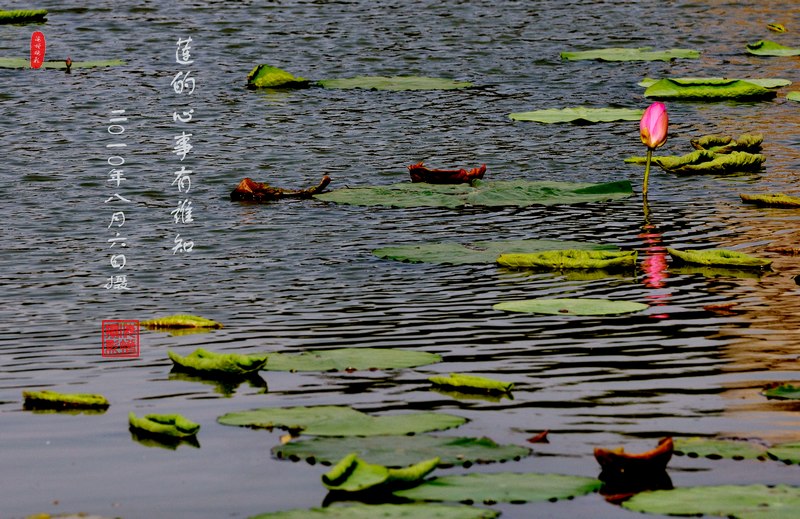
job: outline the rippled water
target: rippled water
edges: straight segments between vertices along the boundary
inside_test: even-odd
[[[520,462],[472,469],[598,475],[591,449],[599,445],[645,450],[663,436],[730,435],[781,441],[800,441],[798,407],[764,399],[758,392],[767,381],[797,381],[800,350],[797,258],[768,251],[773,246],[798,247],[797,211],[743,206],[738,192],[798,191],[798,104],[785,101],[785,87],[775,101],[752,103],[667,103],[672,124],[664,155],[689,152],[689,138],[709,133],[763,132],[766,168],[756,176],[683,178],[653,172],[650,189],[651,227],[645,230],[639,191],[642,169],[620,160],[643,152],[635,122],[583,126],[512,123],[509,112],[580,105],[644,107],[640,78],[668,76],[797,77],[797,58],[760,58],[744,54],[744,43],[775,37],[765,27],[775,20],[796,31],[800,20],[794,1],[747,6],[739,2],[244,2],[144,3],[134,8],[107,2],[40,2],[51,13],[43,26],[0,26],[2,56],[25,58],[33,29],[46,33],[49,59],[124,59],[124,67],[62,71],[0,69],[0,144],[3,150],[0,216],[0,429],[3,483],[0,487],[0,517],[75,511],[122,517],[242,517],[268,511],[320,505],[325,494],[318,477],[326,468],[270,458],[280,433],[218,426],[216,416],[261,406],[348,404],[365,411],[441,410],[471,419],[456,434],[489,436],[497,441],[524,445],[529,435],[549,428],[551,441]],[[228,193],[245,176],[294,189],[316,184],[324,173],[334,178],[333,187],[387,184],[408,180],[405,165],[420,161],[439,167],[489,165],[488,178],[596,182],[630,179],[638,196],[615,202],[519,209],[369,209],[302,200],[260,205],[230,203]],[[733,248],[771,258],[776,271],[764,276],[707,275],[687,269],[604,277],[509,272],[490,265],[450,267],[380,261],[370,250],[393,244],[493,239],[555,239],[597,241],[640,250],[642,260],[656,265],[665,246]],[[269,391],[242,385],[226,397],[212,385],[171,377],[167,347],[186,354],[199,345],[219,352],[296,351],[349,346],[410,348],[443,354],[443,363],[412,370],[317,374],[265,373]],[[379,92],[312,89],[290,92],[249,91],[243,87],[248,70],[265,62],[309,78],[412,74],[471,80],[482,88],[440,92]],[[107,147],[110,111],[125,109],[126,210],[128,293],[104,290],[110,268]],[[111,361],[99,355],[102,319],[145,319],[178,312],[202,315],[225,323],[224,329],[196,336],[143,332],[140,359]],[[800,482],[798,466],[715,461],[673,458],[669,473],[674,485]],[[637,315],[595,318],[513,315],[491,310],[498,301],[549,296],[612,298],[650,303],[652,308]],[[130,439],[126,420],[128,411],[180,413],[202,424],[199,449],[149,449]],[[179,200],[173,187],[173,110],[191,108],[194,224],[178,228],[169,214]],[[514,400],[457,400],[428,390],[427,376],[455,370],[515,381]],[[647,63],[561,62],[559,51],[645,45],[702,49],[702,59]],[[102,416],[23,413],[22,389],[104,393],[113,404]],[[499,506],[505,517],[634,517],[592,494],[569,502]],[[189,99],[172,92],[175,40],[192,36],[197,90]],[[171,254],[176,230],[196,243],[189,254]],[[735,315],[711,314],[704,305],[737,303]],[[797,47],[797,32],[788,32],[779,42]]]

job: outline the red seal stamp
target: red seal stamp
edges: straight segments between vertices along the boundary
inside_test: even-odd
[[[139,320],[102,320],[102,357],[130,358],[138,358],[140,353],[139,328]]]
[[[31,44],[30,48],[31,52],[30,58],[31,68],[36,69],[40,68],[44,61],[46,48],[46,44],[44,34],[39,31],[32,32],[31,40]]]

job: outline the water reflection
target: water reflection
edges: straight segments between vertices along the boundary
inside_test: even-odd
[[[651,302],[651,306],[667,306],[672,293],[662,291],[666,285],[665,281],[669,276],[667,269],[667,250],[662,244],[662,236],[656,225],[652,223],[652,216],[646,196],[643,203],[644,209],[644,223],[641,230],[644,231],[637,236],[644,241],[646,247],[644,251],[645,257],[642,263],[644,274],[643,284],[648,288],[653,290],[647,293],[646,298]],[[669,313],[660,313],[649,316],[655,319],[669,319]]]

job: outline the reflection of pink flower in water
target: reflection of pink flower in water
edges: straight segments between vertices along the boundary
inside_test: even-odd
[[[643,282],[646,287],[656,289],[660,289],[666,286],[665,281],[669,276],[667,272],[667,263],[666,259],[667,253],[666,248],[661,245],[661,234],[653,232],[646,232],[639,235],[639,237],[644,239],[648,246],[645,250],[646,257],[642,264],[645,275]],[[656,293],[646,296],[653,302],[653,306],[662,306],[666,304],[672,293]],[[661,319],[669,318],[669,314],[657,314],[650,317]],[[643,227],[647,230],[652,230],[653,226],[648,224]]]

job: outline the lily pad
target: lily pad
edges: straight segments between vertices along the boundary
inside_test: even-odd
[[[637,251],[597,251],[575,250],[556,250],[533,253],[517,253],[503,254],[498,257],[497,262],[501,266],[513,268],[529,268],[554,270],[573,269],[603,269],[607,270],[620,269],[631,269],[636,267]]]
[[[408,350],[379,348],[344,348],[332,350],[317,350],[296,354],[272,353],[267,356],[267,364],[263,369],[270,371],[345,371],[375,369],[395,369],[416,367],[441,362],[441,355]]]
[[[776,445],[768,449],[767,454],[770,458],[781,461],[785,463],[796,464],[800,463],[800,443],[788,443]]]
[[[357,453],[351,453],[343,458],[326,473],[322,475],[323,485],[330,490],[340,492],[362,492],[367,490],[378,491],[389,491],[396,488],[410,488],[420,483],[424,477],[434,470],[440,461],[438,457],[422,461],[408,467],[400,469],[389,468],[382,465],[370,464],[359,458]]]
[[[800,102],[800,91],[794,91],[787,93],[787,99],[793,101]]]
[[[91,68],[108,67],[124,65],[126,62],[119,60],[97,60],[93,61],[73,61],[70,68]],[[30,68],[30,60],[21,58],[0,58],[0,68],[23,69]],[[44,61],[40,68],[51,69],[66,69],[66,63],[63,59],[59,61]]]
[[[167,436],[177,438],[184,438],[195,436],[200,429],[200,425],[189,420],[178,414],[149,414],[142,417],[137,417],[133,412],[129,412],[129,426],[139,434],[150,434],[160,436]]]
[[[781,33],[783,33],[787,32],[786,28],[782,24],[776,23],[770,23],[766,25],[768,29],[774,32]]]
[[[414,488],[395,492],[395,495],[415,500],[438,501],[448,501],[468,503],[477,502],[489,503],[502,502],[538,502],[559,499],[566,499],[595,492],[602,486],[602,482],[593,478],[552,474],[516,473],[475,473],[465,475],[434,478]]]
[[[182,356],[170,350],[166,351],[169,357],[173,361],[175,368],[198,373],[225,376],[243,376],[251,374],[263,369],[268,359],[268,354],[254,355],[244,355],[232,353],[222,354],[199,348],[187,356]]]
[[[458,265],[473,264],[487,264],[494,263],[499,255],[509,253],[526,253],[565,249],[584,250],[605,250],[609,251],[618,250],[617,246],[584,242],[551,240],[503,240],[475,242],[469,245],[447,242],[427,243],[416,245],[403,245],[375,249],[372,253],[380,258],[412,263],[429,263]]]
[[[656,99],[677,99],[711,101],[726,99],[744,100],[767,99],[777,96],[775,91],[745,80],[718,78],[666,78],[658,81],[647,88],[644,93],[644,97]]]
[[[692,49],[682,49],[678,48],[661,51],[653,51],[651,47],[643,47],[639,48],[605,48],[585,51],[573,52],[561,52],[561,58],[568,60],[589,60],[612,61],[670,61],[679,58],[695,59],[700,57],[700,52]]]
[[[175,314],[177,315],[168,316],[149,320],[141,321],[139,325],[154,329],[194,328],[222,328],[223,325],[215,321],[201,317],[187,314]]]
[[[247,84],[248,88],[304,88],[310,86],[310,81],[304,78],[295,76],[290,73],[279,68],[264,64],[260,64],[253,68],[247,76]]]
[[[532,450],[515,445],[500,445],[489,438],[443,437],[428,435],[416,435],[412,436],[380,436],[361,438],[320,437],[302,441],[294,441],[272,448],[272,454],[281,459],[303,459],[316,462],[331,462],[340,459],[348,453],[355,452],[363,459],[389,467],[399,467],[413,463],[421,458],[440,457],[439,467],[459,465],[467,466],[477,462],[481,464],[520,459],[529,455]]]
[[[394,76],[390,77],[378,76],[359,76],[351,78],[319,80],[316,84],[327,89],[353,89],[357,88],[375,90],[403,91],[410,90],[443,90],[460,89],[472,87],[473,83],[443,78],[412,76]]]
[[[455,373],[450,373],[450,376],[435,376],[427,378],[431,383],[437,386],[456,388],[462,391],[495,392],[506,393],[510,392],[514,385],[513,383],[500,381],[484,377]]]
[[[795,518],[800,507],[800,488],[782,485],[772,487],[764,485],[737,486],[732,485],[680,488],[668,490],[644,491],[621,503],[623,507],[630,510],[654,514],[675,515],[705,515],[735,517],[741,519],[785,519]]]
[[[680,175],[697,174],[728,174],[740,172],[751,172],[760,170],[767,157],[762,154],[757,154],[740,151],[735,151],[728,153],[716,153],[706,150],[697,150],[691,153],[681,156],[667,156],[653,157],[652,161],[666,171],[672,173]],[[626,162],[639,162],[631,159]]]
[[[673,260],[679,263],[686,263],[713,266],[741,267],[754,268],[768,268],[771,264],[771,260],[756,257],[740,252],[723,249],[691,250],[679,250],[671,248],[666,248]]]
[[[588,298],[581,298],[577,299],[535,299],[511,301],[495,304],[493,309],[503,311],[557,315],[578,315],[582,316],[599,315],[613,315],[637,312],[647,309],[648,305],[634,302]]]
[[[37,23],[46,21],[46,17],[49,12],[45,9],[39,9],[37,10],[0,10],[0,24],[18,24]]]
[[[314,197],[323,201],[362,206],[416,207],[443,207],[456,208],[466,206],[503,207],[511,206],[526,207],[533,205],[556,205],[595,202],[624,198],[632,195],[631,182],[621,181],[598,184],[540,181],[542,182],[518,181],[473,181],[472,185],[463,184],[453,185],[438,185],[422,183],[402,183],[386,186],[366,187],[337,189]]]
[[[767,88],[777,88],[791,85],[793,81],[781,78],[746,78],[744,81]],[[684,78],[674,78],[675,80],[682,81],[706,81],[710,80],[721,81],[729,81],[729,78],[697,78],[688,77]],[[650,78],[644,78],[638,85],[646,88],[658,82],[658,79]]]
[[[782,193],[748,194],[742,194],[739,195],[743,202],[755,204],[759,206],[769,207],[796,208],[800,207],[800,197],[789,196]]]
[[[24,405],[25,409],[80,409],[84,408],[95,409],[104,409],[110,406],[108,400],[103,396],[99,394],[75,394],[59,393],[54,391],[44,390],[42,391],[23,391]]]
[[[748,53],[761,56],[800,56],[800,48],[791,48],[769,40],[760,40],[756,42],[747,44],[746,48]]]
[[[794,400],[800,400],[800,386],[795,386],[791,384],[780,384],[766,389],[761,393],[765,396],[769,398]]]
[[[435,504],[390,504],[372,505],[360,504],[352,506],[334,506],[322,508],[298,509],[268,513],[250,517],[249,519],[493,519],[499,516],[501,512],[469,506],[454,506]]]
[[[320,436],[366,436],[408,434],[447,429],[459,426],[466,422],[465,418],[441,413],[425,412],[394,415],[371,416],[349,407],[341,406],[314,406],[310,407],[276,408],[264,408],[240,412],[228,413],[218,418],[219,424],[271,429],[277,427],[300,432],[304,434]]]
[[[676,438],[673,440],[674,444],[674,451],[676,455],[686,455],[690,457],[703,457],[713,459],[731,459],[740,460],[749,459],[753,460],[758,459],[765,459],[767,449],[764,446],[743,440],[735,440],[713,439],[697,437],[690,438]]]
[[[695,149],[702,150],[707,150],[714,153],[729,153],[735,151],[742,151],[750,153],[754,153],[760,151],[763,143],[763,134],[742,134],[735,141],[732,137],[724,135],[707,135],[697,138],[691,139],[691,144]]]
[[[594,108],[579,106],[581,107],[571,107],[560,109],[549,109],[525,112],[512,113],[508,116],[513,120],[546,123],[589,123],[623,121],[639,121],[645,111],[637,109],[615,108]]]

